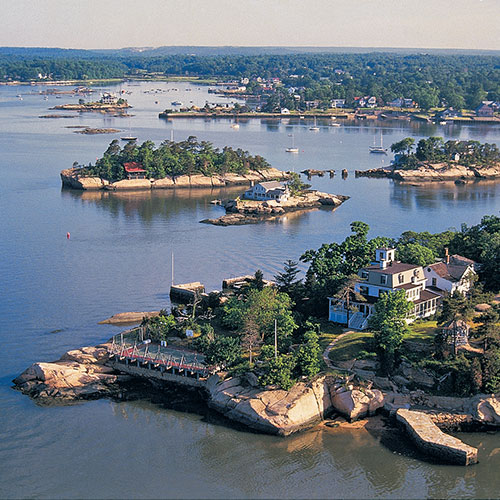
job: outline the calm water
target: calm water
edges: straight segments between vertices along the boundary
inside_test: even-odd
[[[320,132],[309,132],[310,123],[249,120],[232,130],[231,121],[177,120],[173,122],[158,120],[157,114],[175,100],[199,105],[219,99],[204,88],[179,82],[122,86],[133,108],[131,119],[88,114],[67,119],[40,119],[50,106],[78,100],[69,96],[44,100],[36,87],[0,87],[0,277],[1,348],[0,353],[0,497],[69,498],[92,497],[357,497],[496,497],[500,488],[500,443],[498,435],[467,435],[465,441],[480,448],[481,464],[470,468],[434,465],[400,454],[395,442],[387,447],[376,434],[360,432],[312,431],[286,440],[237,431],[198,415],[168,410],[148,402],[116,403],[105,400],[64,407],[39,407],[28,398],[10,389],[12,379],[34,361],[57,359],[66,349],[98,343],[118,330],[95,323],[120,311],[157,309],[168,305],[171,251],[175,253],[175,280],[179,282],[199,280],[214,290],[224,277],[252,272],[259,267],[270,278],[287,258],[297,259],[304,250],[346,237],[352,220],[367,221],[373,235],[397,236],[406,229],[438,231],[478,222],[483,214],[498,214],[500,207],[500,182],[469,185],[402,186],[385,179],[354,179],[353,170],[372,168],[391,158],[368,154],[368,147],[382,135],[386,146],[406,136],[442,135],[446,138],[468,138],[500,144],[500,128],[372,124],[333,128],[319,122]],[[158,142],[173,135],[177,141],[192,135],[221,147],[226,144],[264,155],[276,168],[299,171],[306,168],[337,169],[336,178],[313,179],[314,188],[352,196],[338,211],[318,210],[259,225],[222,228],[200,224],[199,220],[223,213],[208,201],[231,193],[196,191],[130,194],[62,192],[58,173],[76,160],[83,163],[94,162],[116,135],[76,135],[70,124],[116,128]],[[285,152],[292,135],[301,152],[293,157]],[[347,181],[339,177],[343,167],[351,171]],[[145,93],[151,89],[171,89],[167,92]]]

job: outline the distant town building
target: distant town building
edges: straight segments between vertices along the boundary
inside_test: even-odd
[[[476,116],[481,117],[493,117],[494,115],[495,109],[493,101],[484,101],[476,108],[475,113],[476,111]]]
[[[265,200],[286,201],[290,195],[288,186],[286,184],[276,181],[261,182],[253,186],[244,193],[244,198],[263,201]]]
[[[365,108],[375,108],[377,105],[377,98],[374,96],[365,96],[363,97],[354,97],[354,103],[356,107]]]
[[[345,106],[345,99],[333,99],[331,102],[331,107],[334,108],[344,108]]]
[[[287,108],[281,108],[280,113],[283,115],[288,115],[290,114],[290,110]]]
[[[394,99],[394,100],[388,103],[387,104],[392,107],[406,108],[410,108],[417,107],[417,104],[413,99],[409,98],[405,98],[401,97],[401,98]]]

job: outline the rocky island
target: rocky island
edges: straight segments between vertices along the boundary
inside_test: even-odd
[[[337,208],[345,201],[349,199],[349,196],[339,195],[334,195],[317,191],[308,190],[294,196],[291,196],[286,200],[279,201],[271,199],[262,201],[257,200],[239,199],[234,199],[222,202],[222,206],[226,209],[226,214],[216,219],[205,219],[200,222],[222,226],[252,224],[274,219],[282,216],[290,212],[313,209],[322,207]]]
[[[98,159],[95,165],[79,166],[77,161],[72,168],[61,171],[60,176],[64,187],[82,190],[107,190],[111,191],[192,188],[219,188],[227,186],[246,185],[267,181],[288,179],[289,174],[270,166],[266,160],[259,155],[253,156],[247,152],[226,147],[222,151],[214,148],[210,143],[203,141],[199,144],[195,137],[190,137],[184,142],[164,141],[157,149],[151,141],[146,141],[140,147],[133,141],[121,148],[118,140],[112,141],[102,158]]]
[[[482,179],[500,179],[500,152],[495,144],[481,144],[476,141],[460,141],[452,140],[445,142],[441,137],[431,137],[419,141],[414,152],[414,139],[407,138],[392,145],[391,150],[396,154],[393,164],[388,167],[355,172],[357,177],[371,177],[380,178],[385,177],[405,182],[454,181],[459,184]]]

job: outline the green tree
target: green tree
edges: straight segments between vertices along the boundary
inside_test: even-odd
[[[259,378],[259,382],[262,386],[273,385],[277,385],[282,389],[287,391],[291,389],[295,382],[293,376],[293,372],[295,368],[295,358],[290,354],[283,354],[275,358],[271,358],[268,362],[264,370],[264,374]]]
[[[375,306],[375,311],[369,320],[369,327],[374,331],[374,339],[379,360],[382,371],[386,373],[391,373],[394,367],[404,336],[409,330],[406,319],[414,306],[406,299],[405,290],[396,290],[398,291],[381,294]]]
[[[314,377],[320,370],[320,356],[321,352],[318,334],[313,330],[309,330],[304,333],[304,342],[298,349],[295,355],[296,361],[296,368],[299,375],[303,375],[307,377]]]
[[[417,243],[409,243],[402,245],[398,246],[397,251],[397,256],[399,261],[406,263],[424,266],[428,265],[434,262],[434,254],[432,250]]]
[[[234,365],[241,359],[241,349],[239,339],[234,337],[222,336],[218,336],[209,344],[205,354],[206,362],[210,365],[218,366],[223,369]]]

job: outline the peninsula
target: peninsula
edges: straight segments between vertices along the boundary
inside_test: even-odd
[[[80,166],[76,161],[72,168],[63,170],[60,174],[63,186],[83,190],[97,190],[104,189],[108,191],[192,188],[217,188],[236,185],[248,185],[265,181],[286,180],[290,175],[273,167],[260,155],[253,156],[240,149],[235,150],[230,147],[225,147],[221,150],[214,148],[212,144],[206,141],[199,142],[192,136],[183,142],[163,141],[158,148],[149,140],[138,146],[135,141],[128,142],[121,148],[118,140],[113,140],[101,158],[96,161],[95,165]]]
[[[477,253],[477,249],[497,245],[500,219],[486,215],[478,226],[436,234],[403,232],[395,249],[387,247],[396,242],[385,237],[367,238],[369,227],[360,221],[351,223],[352,233],[341,243],[324,244],[317,250],[307,250],[300,259],[309,265],[305,280],[297,279],[298,263],[288,260],[273,281],[264,279],[262,272],[223,280],[221,289],[207,294],[201,282],[171,286],[172,310],[144,313],[140,324],[99,345],[69,351],[53,363],[36,362],[14,380],[16,388],[41,402],[82,400],[106,397],[129,399],[150,393],[167,398],[170,391],[182,388],[201,394],[206,404],[229,419],[258,431],[285,436],[322,423],[335,426],[383,412],[394,425],[402,425],[418,448],[442,461],[465,465],[476,463],[478,451],[442,431],[498,430],[500,426],[499,329],[500,297],[494,255]],[[116,315],[112,321],[140,320],[141,312]],[[391,293],[372,294],[380,284]],[[449,254],[448,247],[462,251],[463,255]]]

